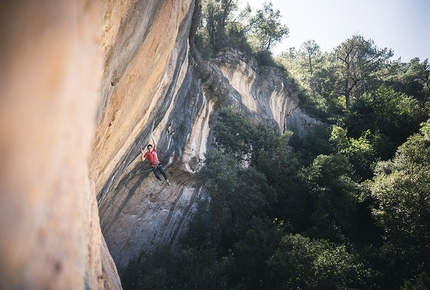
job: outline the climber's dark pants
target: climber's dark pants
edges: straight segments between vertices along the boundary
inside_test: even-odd
[[[155,175],[158,180],[162,180],[161,179],[159,172],[161,172],[161,173],[165,179],[166,180],[168,179],[163,167],[161,163],[157,165],[153,168],[153,171]]]

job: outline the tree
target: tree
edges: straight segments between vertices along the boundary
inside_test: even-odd
[[[301,49],[300,49],[306,56],[309,68],[308,70],[310,75],[309,85],[313,93],[314,98],[316,98],[316,86],[315,81],[313,78],[315,62],[319,62],[317,58],[321,55],[321,51],[319,46],[318,46],[314,40],[309,40],[307,41],[301,45]]]
[[[429,273],[430,269],[428,257],[430,241],[430,176],[429,172],[430,164],[430,121],[426,121],[419,133],[413,135],[401,146],[392,161],[379,163],[375,171],[376,175],[371,190],[377,204],[373,209],[373,213],[378,224],[384,228],[385,248],[386,253],[396,264],[392,267],[398,270],[397,276],[409,279],[423,271]]]
[[[339,66],[336,65],[337,61],[334,53],[322,53],[314,40],[309,40],[302,44],[299,51],[294,48],[289,48],[288,52],[284,52],[276,58],[277,62],[284,66],[291,75],[300,85],[302,89],[300,94],[301,106],[314,115],[320,118],[333,118],[334,115],[343,113],[345,108],[345,104],[341,102],[338,88],[340,79]]]
[[[217,51],[226,44],[225,40],[226,36],[226,27],[230,17],[231,17],[233,11],[238,8],[235,0],[204,0],[203,16],[210,43],[214,50]]]
[[[273,10],[273,5],[270,1],[269,4],[265,3],[263,4],[263,8],[257,10],[255,15],[251,16],[250,17],[247,28],[246,27],[247,34],[251,40],[251,42],[255,44],[257,51],[270,51],[273,45],[280,42],[284,37],[288,37],[289,33],[289,28],[281,23],[281,15],[279,10]]]
[[[217,240],[225,246],[231,245],[246,232],[246,229],[252,215],[260,215],[267,202],[267,197],[263,194],[268,192],[265,176],[253,168],[241,168],[235,159],[230,155],[215,149],[206,153],[205,167],[202,173],[203,183],[210,193],[211,198],[210,205],[210,209],[212,225],[212,238]]]
[[[421,102],[425,102],[430,96],[430,65],[427,58],[421,63],[419,58],[414,58],[408,63],[403,63],[399,60],[392,62],[388,67],[389,71],[387,73],[385,84],[391,87],[395,90],[404,93],[409,96],[412,96]]]
[[[222,235],[226,233],[231,225],[231,219],[225,217],[225,209],[231,205],[230,198],[233,194],[239,181],[239,169],[236,160],[229,155],[217,150],[213,150],[206,153],[206,159],[202,174],[203,181],[206,187],[209,191],[211,195],[210,209],[212,226],[211,233],[212,238],[222,238]]]
[[[352,173],[350,166],[347,159],[340,155],[318,155],[311,166],[302,169],[299,175],[300,180],[305,184],[310,195],[310,215],[313,223],[313,227],[307,231],[314,237],[328,239],[339,242],[342,240],[342,234],[354,234],[354,226],[352,222],[359,191],[358,190],[358,184],[350,177]],[[327,231],[330,226],[331,230]]]
[[[376,71],[381,68],[385,61],[393,55],[392,51],[386,48],[380,49],[375,46],[373,40],[366,40],[360,35],[354,35],[341,44],[335,49],[335,54],[338,62],[340,73],[340,84],[338,94],[344,95],[346,99],[346,107],[349,108],[351,101],[351,97],[359,98],[359,96],[367,91],[367,86],[371,84],[372,78]]]
[[[349,137],[358,138],[365,130],[370,130],[371,134],[370,138],[377,153],[377,156],[385,160],[392,158],[396,148],[406,141],[406,138],[412,134],[418,132],[421,122],[425,121],[427,117],[427,113],[417,100],[402,93],[396,92],[392,89],[381,86],[376,91],[362,95],[351,107],[344,120],[345,125],[348,129]]]
[[[421,101],[425,101],[430,95],[430,65],[427,58],[421,64],[419,58],[413,58],[407,66],[403,76],[402,80],[404,84],[404,92],[408,95],[413,96]]]
[[[424,272],[421,273],[421,274],[417,276],[413,282],[409,280],[405,281],[404,285],[400,287],[400,290],[425,290],[430,288],[430,277]]]
[[[308,40],[301,45],[301,51],[303,51],[306,55],[308,62],[309,68],[309,72],[312,77],[314,69],[313,67],[314,57],[321,53],[320,48],[316,43],[314,40]]]
[[[361,136],[357,139],[352,138],[347,136],[348,130],[338,126],[333,126],[331,135],[330,140],[335,148],[337,149],[337,153],[347,157],[350,163],[353,167],[355,171],[359,178],[363,179],[371,178],[373,173],[371,166],[375,161],[376,157],[374,145],[371,141],[372,137],[370,130],[366,130],[362,132]]]
[[[360,261],[358,257],[347,252],[345,246],[338,246],[326,240],[318,239],[310,239],[298,234],[287,234],[282,239],[278,248],[275,252],[268,260],[270,289],[367,289],[366,285],[372,274]]]
[[[278,246],[281,239],[285,232],[282,225],[279,225],[267,219],[252,217],[249,229],[240,241],[234,245],[232,249],[234,266],[231,277],[231,282],[234,283],[230,289],[267,289],[267,279],[269,274],[267,270],[267,266],[266,261],[274,252]]]
[[[216,140],[216,148],[223,150],[230,155],[235,157],[238,162],[246,161],[246,162],[250,161],[252,148],[251,142],[254,129],[252,125],[248,122],[243,114],[233,112],[232,108],[227,108],[220,110],[214,133]]]

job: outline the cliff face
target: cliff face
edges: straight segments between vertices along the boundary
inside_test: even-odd
[[[184,156],[184,146],[193,127],[197,129],[204,124],[199,118],[207,118],[209,113],[194,111],[205,99],[201,96],[193,94],[197,87],[190,77],[191,72],[188,65],[188,37],[193,9],[194,1],[138,1],[130,7],[123,7],[117,2],[108,3],[108,11],[104,20],[104,47],[106,54],[105,68],[102,85],[102,99],[98,111],[98,123],[93,151],[90,163],[90,175],[95,184],[100,211],[102,229],[111,252],[115,254],[115,262],[122,267],[126,265],[130,257],[139,254],[139,250],[148,243],[150,231],[154,231],[163,226],[170,210],[163,209],[179,203],[180,195],[194,195],[183,189],[180,181],[189,179],[187,172],[181,169],[175,170],[166,167],[174,185],[167,190],[166,184],[158,184],[150,171],[142,172],[150,166],[142,163],[139,155],[141,148],[146,146],[152,136],[157,141],[159,159],[165,164],[179,164]],[[199,151],[201,146],[205,146],[206,136],[199,134],[198,138],[203,138],[194,150]],[[169,224],[165,228],[171,232],[177,230]],[[209,131],[202,127],[202,134]]]
[[[116,265],[122,269],[143,250],[150,250],[159,245],[174,245],[186,228],[196,206],[196,201],[208,196],[199,184],[196,175],[203,164],[204,154],[213,141],[211,134],[218,108],[228,105],[243,112],[252,120],[256,122],[263,120],[281,132],[286,129],[286,117],[297,105],[297,98],[288,80],[280,69],[268,68],[261,72],[255,62],[238,51],[226,50],[218,55],[212,63],[204,64],[210,72],[210,79],[216,79],[223,89],[221,94],[211,91],[207,80],[202,80],[201,65],[190,54],[188,40],[194,4],[190,1],[162,1],[145,5],[147,11],[158,11],[142,17],[142,8],[137,4],[122,17],[112,17],[121,8],[113,5],[105,20],[106,34],[117,33],[114,42],[105,44],[107,54],[102,91],[103,98],[98,113],[98,126],[90,165],[90,176],[95,183],[100,213],[102,231]],[[140,149],[152,142],[151,137],[156,141],[160,161],[164,164],[172,186],[156,180],[147,161],[141,162]],[[130,51],[134,55],[124,54],[124,50]],[[121,24],[114,23],[121,18]]]
[[[194,0],[124,1],[75,1],[7,1],[0,12],[0,134],[0,230],[0,289],[121,289],[117,268],[121,269],[142,250],[149,250],[160,244],[174,245],[187,226],[199,199],[209,198],[195,176],[203,164],[204,154],[213,142],[212,131],[218,108],[228,105],[243,112],[254,122],[263,121],[281,131],[304,120],[297,109],[298,101],[289,81],[279,69],[257,67],[256,62],[237,51],[226,50],[210,63],[205,63],[190,54],[189,36],[194,8]],[[160,161],[164,164],[172,186],[155,179],[147,161],[142,163],[139,150],[149,144],[151,136],[156,141]]]
[[[90,179],[87,162],[91,152],[95,127],[94,118],[98,101],[103,55],[99,44],[101,40],[100,34],[102,2],[97,1],[7,1],[3,3],[0,15],[0,213],[0,289],[96,289],[110,286],[117,289],[121,287],[116,270],[101,234],[95,191]],[[102,260],[106,266],[102,270]]]

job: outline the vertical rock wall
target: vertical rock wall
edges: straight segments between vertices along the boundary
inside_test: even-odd
[[[185,189],[183,183],[190,184],[192,176],[180,168],[184,165],[178,161],[184,158],[193,163],[197,159],[194,153],[183,155],[185,144],[189,143],[198,154],[205,151],[199,148],[205,147],[209,130],[200,119],[210,118],[206,106],[200,110],[205,100],[190,70],[188,54],[188,39],[194,3],[190,0],[176,1],[139,1],[126,5],[112,1],[108,1],[104,23],[103,45],[105,53],[105,68],[102,85],[102,98],[99,104],[97,119],[98,123],[90,165],[90,175],[95,184],[98,195],[102,229],[108,245],[117,265],[121,268],[126,266],[130,258],[137,256],[141,250],[176,236],[184,224],[183,217],[191,209],[192,201],[203,192],[188,184]],[[152,136],[157,143],[158,154],[172,180],[172,187],[166,188],[166,184],[160,184],[153,176],[148,163],[142,163],[140,157],[140,149],[150,142]],[[196,140],[188,135],[193,128],[200,130]],[[174,164],[182,164],[176,169]]]
[[[96,112],[102,74],[101,25],[102,1],[65,1],[42,0],[38,1],[3,1],[0,11],[0,234],[0,289],[86,289],[121,288],[116,270],[101,236],[94,186],[88,178],[88,162],[94,137]],[[102,268],[102,259],[106,266]]]
[[[189,51],[188,37],[192,19],[193,1],[165,1],[137,3],[126,9],[119,3],[109,2],[104,24],[105,32],[103,39],[106,59],[102,90],[102,98],[98,111],[98,126],[90,166],[91,179],[95,181],[98,198],[102,231],[117,267],[121,270],[142,251],[147,251],[162,245],[174,246],[180,236],[184,233],[196,207],[196,200],[207,198],[207,194],[198,182],[197,173],[203,164],[204,154],[213,141],[211,134],[217,111],[222,106],[231,105],[247,114],[255,122],[264,121],[280,131],[286,130],[285,119],[289,112],[297,106],[297,98],[288,81],[281,70],[266,68],[264,72],[260,71],[253,61],[236,51],[225,50],[214,62],[202,65],[210,68],[211,79],[216,79],[223,88],[216,93],[207,89],[208,85],[202,84],[202,66],[195,62]],[[151,137],[157,142],[158,155],[166,170],[172,185],[156,180],[147,161],[142,162],[139,154],[141,148],[152,142]]]
[[[176,83],[183,75],[181,69],[182,63],[186,61],[189,25],[192,12],[192,0],[175,1],[167,0],[158,1],[134,1],[126,4],[116,1],[108,1],[104,21],[103,46],[105,54],[105,68],[102,84],[102,93],[98,108],[97,117],[98,124],[90,166],[91,179],[95,181],[96,190],[101,193],[102,200],[105,194],[118,180],[115,174],[122,172],[140,151],[140,146],[148,141],[150,133],[165,115],[171,104]]]
[[[195,173],[201,167],[203,154],[205,152],[210,132],[209,124],[212,112],[213,103],[203,95],[189,66],[185,62],[182,66],[186,69],[185,76],[178,89],[172,97],[171,105],[166,112],[163,119],[150,128],[158,147],[158,155],[164,166],[171,182],[171,187],[155,178],[148,162],[142,162],[140,157],[136,158],[131,154],[131,162],[123,169],[119,166],[113,174],[118,177],[118,183],[112,186],[100,201],[100,212],[102,229],[113,257],[117,265],[121,269],[126,266],[131,259],[138,256],[141,250],[150,250],[159,245],[173,245],[186,228],[187,222],[192,215],[196,205],[196,201],[205,195],[204,189],[199,186]],[[152,134],[143,129],[141,136],[136,139],[137,144],[142,140],[146,140]],[[132,145],[130,151],[139,149],[138,145]]]

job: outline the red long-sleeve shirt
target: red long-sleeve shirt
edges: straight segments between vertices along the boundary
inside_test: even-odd
[[[151,163],[151,167],[154,167],[160,163],[158,159],[157,152],[156,154],[156,149],[151,150],[153,151],[149,151],[144,154],[144,158],[149,159],[147,160]]]

